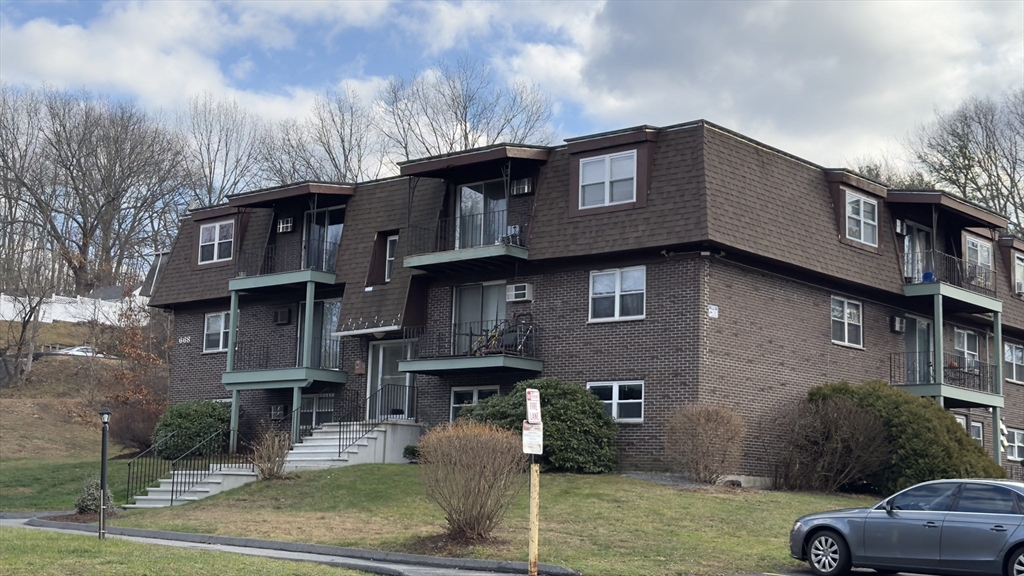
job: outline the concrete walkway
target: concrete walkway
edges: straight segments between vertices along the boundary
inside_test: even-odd
[[[436,557],[375,551],[319,545],[150,530],[108,526],[107,537],[151,544],[243,554],[296,561],[312,562],[390,576],[502,576],[527,573],[526,563]],[[16,518],[4,513],[0,518],[0,526],[47,530],[54,532],[96,537],[97,525],[49,521],[42,518]],[[579,576],[577,572],[560,566],[541,564],[538,572],[550,576]]]

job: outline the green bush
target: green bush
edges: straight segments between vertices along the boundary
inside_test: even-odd
[[[526,415],[525,389],[536,388],[540,393],[544,434],[544,452],[541,459],[552,468],[568,472],[601,473],[613,470],[615,455],[614,441],[618,426],[604,410],[604,405],[597,397],[582,386],[553,378],[543,378],[517,383],[510,395],[489,397],[474,406],[463,408],[460,416],[471,420],[491,423],[500,427],[521,432]]]
[[[83,485],[82,490],[74,505],[78,514],[98,513],[100,508],[100,493],[101,491],[99,478],[94,478],[87,480]],[[113,509],[113,496],[109,488],[106,491],[106,504],[107,510]]]
[[[968,436],[952,415],[931,399],[914,396],[883,381],[871,381],[858,386],[843,382],[817,387],[808,392],[808,401],[814,403],[833,398],[849,398],[879,418],[885,427],[893,454],[888,464],[865,480],[872,486],[883,493],[889,493],[923,481],[944,478],[967,478],[974,477],[997,478],[1005,477],[1005,471],[993,461],[986,451]]]
[[[159,421],[153,435],[154,443],[169,434],[174,433],[172,437],[160,445],[156,452],[165,459],[175,459],[184,455],[216,432],[220,431],[224,432],[220,441],[211,442],[190,455],[196,456],[222,453],[226,448],[229,437],[227,433],[230,423],[230,404],[205,400],[197,400],[174,405],[168,408]]]

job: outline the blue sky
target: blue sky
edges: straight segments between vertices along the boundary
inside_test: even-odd
[[[135,99],[147,107],[173,112],[193,93],[208,92],[232,98],[268,118],[303,117],[317,92],[349,85],[368,100],[389,76],[423,73],[440,59],[470,54],[487,62],[501,79],[523,78],[537,83],[555,102],[554,132],[562,138],[640,124],[665,125],[705,118],[828,167],[850,165],[863,156],[901,152],[897,141],[939,109],[951,108],[972,94],[996,96],[1024,85],[1024,1],[920,2],[402,2],[38,2],[4,1],[0,1],[0,79],[9,83],[79,88]]]

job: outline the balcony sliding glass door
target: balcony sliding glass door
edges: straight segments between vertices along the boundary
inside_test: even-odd
[[[495,244],[506,235],[507,203],[504,181],[497,180],[476,184],[461,186],[460,190],[458,211],[456,221],[456,249],[460,249]]]

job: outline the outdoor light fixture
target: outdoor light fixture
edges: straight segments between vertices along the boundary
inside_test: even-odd
[[[109,423],[111,415],[111,412],[108,407],[104,405],[99,412],[100,418],[103,425],[102,434],[101,463],[100,492],[100,499],[98,535],[99,539],[105,539],[105,533],[107,481],[107,464]]]

